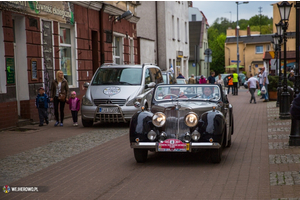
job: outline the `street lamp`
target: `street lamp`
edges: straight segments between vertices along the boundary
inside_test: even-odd
[[[289,108],[290,110],[290,95],[287,88],[286,66],[286,41],[287,43],[286,31],[288,27],[288,21],[291,8],[293,4],[294,3],[290,4],[286,1],[284,1],[279,5],[278,3],[277,5],[279,9],[282,23],[283,34],[284,50],[284,68],[283,87],[283,92],[281,93],[280,112],[280,118],[283,119],[289,119],[290,117]],[[279,30],[280,32],[282,31],[280,30]]]
[[[241,2],[241,3],[237,1],[236,3],[237,5],[237,27],[236,25],[237,29],[237,74],[239,74],[239,33],[238,18],[238,5],[242,4],[246,4],[250,3],[247,1]]]
[[[299,81],[299,61],[300,63],[299,52],[300,41],[299,36],[299,25],[300,19],[299,21],[300,13],[300,2],[298,1],[297,0],[295,5],[296,11],[296,59],[295,78],[294,88],[295,94],[295,98],[297,94],[298,96],[300,84]],[[294,119],[292,116],[291,125],[291,130],[289,138],[289,146],[300,146],[300,120]]]
[[[274,43],[278,44],[277,45],[277,54],[278,60],[277,64],[279,71],[278,77],[279,76],[277,88],[277,98],[276,107],[279,107],[280,105],[281,93],[280,95],[282,84],[282,79],[281,62],[281,52],[282,36],[283,32],[282,27],[282,23],[281,21],[277,24],[275,24],[277,32],[275,35],[274,39]]]

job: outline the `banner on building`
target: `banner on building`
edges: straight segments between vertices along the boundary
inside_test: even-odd
[[[0,9],[7,10],[24,14],[26,14],[38,17],[49,19],[63,23],[67,23],[74,24],[74,6],[71,2],[63,1],[2,1],[0,5]]]

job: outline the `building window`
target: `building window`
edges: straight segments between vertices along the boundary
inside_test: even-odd
[[[175,23],[174,25],[175,21],[174,23],[174,17],[172,14],[172,39],[175,40]]]
[[[118,36],[114,36],[113,45],[113,62],[117,64],[123,64],[123,60],[122,58],[123,52],[122,37]]]
[[[270,51],[270,45],[266,45],[266,51]]]
[[[258,54],[263,53],[263,46],[256,46],[256,53]]]
[[[133,64],[134,64],[134,42],[132,38],[130,41],[130,63]]]
[[[179,22],[179,18],[177,18],[177,29],[178,41],[180,41],[180,31]]]
[[[65,25],[61,25],[63,26],[60,26],[60,58],[61,70],[62,70],[64,74],[64,78],[68,81],[69,86],[75,86],[76,77],[75,76],[75,55],[74,50],[75,52],[74,45],[75,47],[74,29],[73,27]]]
[[[196,15],[194,14],[192,14],[192,21],[196,21]]]

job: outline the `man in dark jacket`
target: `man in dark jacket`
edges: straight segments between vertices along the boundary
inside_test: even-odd
[[[180,78],[180,79],[184,79],[186,78],[182,75],[181,71],[177,77],[177,79]]]
[[[290,113],[293,118],[293,119],[300,120],[300,92],[294,100],[293,99],[292,105],[290,109]]]
[[[48,107],[48,104],[50,101],[47,95],[45,92],[43,87],[40,87],[39,89],[39,93],[36,98],[36,104],[35,104],[38,109],[39,116],[40,122],[39,126],[43,126],[44,119],[46,122],[47,125],[49,123],[48,119],[48,115],[47,111]]]

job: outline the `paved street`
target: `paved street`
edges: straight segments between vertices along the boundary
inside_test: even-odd
[[[90,128],[83,128],[80,122],[79,127],[72,127],[71,119],[66,119],[63,127],[53,127],[54,121],[47,126],[41,127],[31,125],[21,128],[34,129],[23,132],[17,131],[0,131],[0,186],[38,186],[41,191],[37,193],[11,192],[7,194],[0,192],[0,199],[97,199],[101,200],[140,199],[262,199],[300,199],[300,147],[289,147],[288,143],[290,131],[290,120],[280,120],[276,102],[263,103],[261,99],[257,99],[257,104],[249,104],[250,94],[241,88],[238,96],[229,95],[229,100],[234,108],[234,122],[235,128],[231,148],[224,149],[221,164],[212,164],[205,151],[195,154],[180,154],[168,153],[164,154],[150,153],[147,162],[143,164],[136,163],[128,139],[128,124],[113,124],[105,125],[97,124]]]

